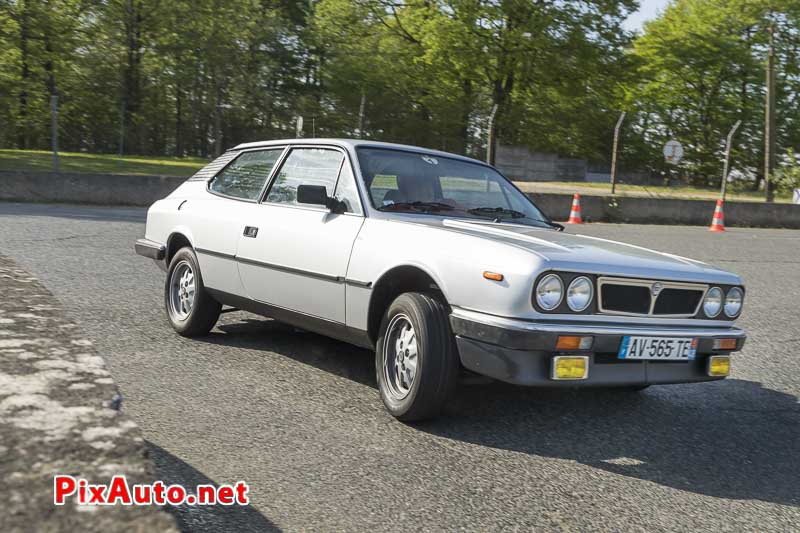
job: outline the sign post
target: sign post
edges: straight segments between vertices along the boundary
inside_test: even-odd
[[[663,154],[667,163],[674,165],[678,165],[682,159],[684,153],[682,145],[678,141],[674,140],[669,140],[665,145],[663,149]]]

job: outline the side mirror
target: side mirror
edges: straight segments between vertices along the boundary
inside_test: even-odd
[[[297,203],[320,205],[325,206],[333,212],[338,214],[343,213],[347,210],[343,203],[336,199],[327,195],[327,191],[324,186],[312,185],[299,185],[297,189]]]
[[[297,202],[300,203],[328,206],[329,199],[326,188],[324,186],[312,185],[299,185],[297,189]]]

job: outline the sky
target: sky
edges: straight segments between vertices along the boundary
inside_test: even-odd
[[[640,9],[627,18],[624,23],[624,27],[629,30],[640,30],[644,22],[655,18],[659,12],[663,10],[669,2],[669,0],[640,0]]]

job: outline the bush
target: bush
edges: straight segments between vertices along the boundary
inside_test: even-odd
[[[791,194],[794,189],[800,188],[800,161],[798,161],[798,155],[793,152],[793,150],[789,150],[785,161],[777,170],[775,174],[775,183],[779,193]]]

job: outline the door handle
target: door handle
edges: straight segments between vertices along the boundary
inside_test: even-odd
[[[245,226],[243,233],[245,237],[255,238],[257,237],[258,229],[257,227],[249,226]]]

